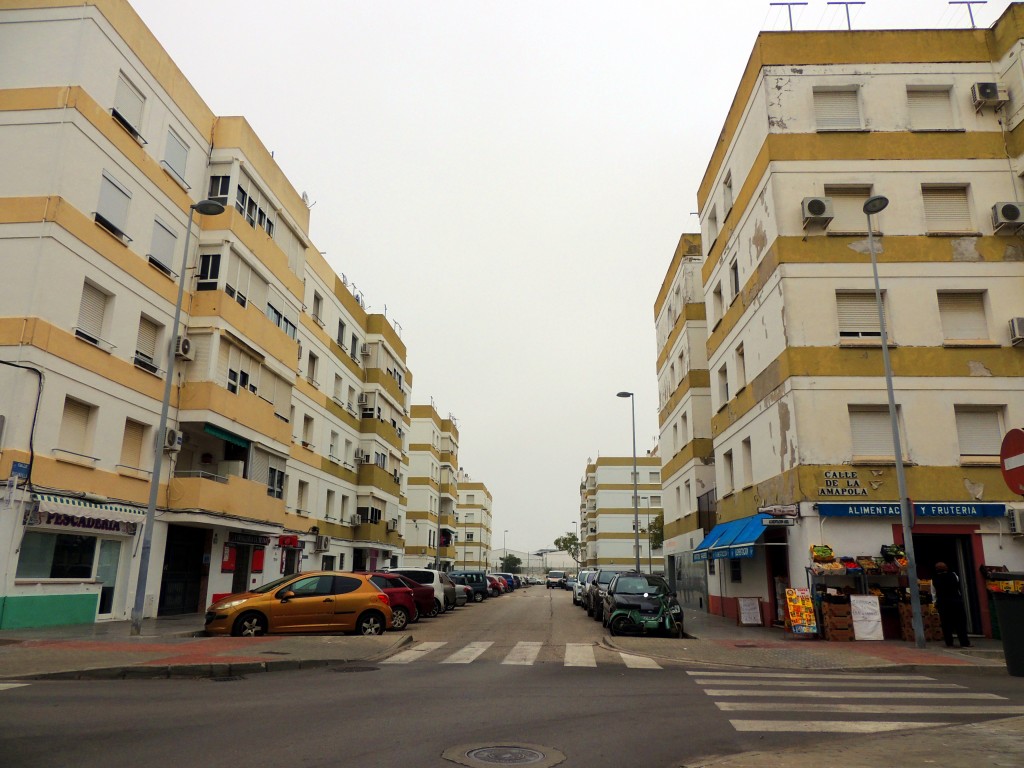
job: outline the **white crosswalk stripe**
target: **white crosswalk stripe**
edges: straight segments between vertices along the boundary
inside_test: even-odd
[[[624,653],[620,653],[621,658],[627,667],[637,669],[661,669],[660,665],[652,659],[645,657],[628,654]]]
[[[544,643],[522,641],[517,643],[501,663],[507,665],[521,665],[528,666],[534,663]]]
[[[457,652],[444,659],[441,663],[454,664],[467,664],[473,662],[489,648],[494,644],[488,640],[487,642],[472,642]]]
[[[0,691],[21,687],[25,687],[29,684],[17,683],[0,683]]]
[[[421,642],[399,652],[380,663],[391,665],[404,665],[418,662],[465,665],[480,661],[496,662],[511,666],[532,666],[538,663],[551,663],[559,659],[564,667],[591,669],[602,665],[621,664],[630,669],[650,669],[659,670],[663,667],[651,658],[600,648],[591,643],[568,643],[563,646],[524,641],[514,643],[511,647],[490,641],[467,642],[462,648],[445,642]],[[435,653],[444,649],[445,655]],[[726,686],[733,681],[725,681]]]
[[[571,643],[566,645],[566,649],[564,665],[567,667],[596,667],[596,659],[594,653],[593,646],[589,644],[581,644]]]
[[[382,663],[387,664],[403,664],[410,663],[419,659],[427,654],[440,648],[447,644],[446,642],[423,642],[417,646],[384,660]]]
[[[970,718],[1006,717],[1024,713],[1024,706],[1001,704],[1006,698],[993,693],[970,691],[963,685],[937,682],[935,678],[919,675],[908,675],[778,672],[719,672],[703,670],[686,672],[723,713],[762,713],[763,717],[729,719],[735,730],[745,732],[775,732],[871,733],[935,727]],[[794,719],[795,712],[814,719]],[[887,715],[893,719],[878,718]]]

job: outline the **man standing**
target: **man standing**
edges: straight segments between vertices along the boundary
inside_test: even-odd
[[[933,584],[936,597],[936,606],[939,613],[946,647],[954,647],[953,636],[955,632],[961,648],[972,647],[967,635],[966,615],[960,580],[957,574],[949,570],[945,562],[938,562],[935,566],[935,574],[933,578]]]

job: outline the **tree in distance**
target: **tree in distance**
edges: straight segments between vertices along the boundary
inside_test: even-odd
[[[502,572],[515,574],[519,572],[522,561],[519,557],[514,554],[507,554],[500,559],[502,570]]]
[[[582,565],[585,559],[586,545],[581,543],[576,533],[568,532],[565,534],[555,539],[553,544],[557,550],[567,552],[577,564]]]

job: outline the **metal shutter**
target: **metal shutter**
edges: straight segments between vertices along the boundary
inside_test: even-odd
[[[274,388],[273,398],[275,414],[287,418],[290,412],[292,397],[292,387],[287,381],[273,374]]]
[[[229,358],[231,346],[222,335],[219,339],[218,352],[218,360],[217,364],[216,381],[222,386],[226,386],[229,366]]]
[[[960,455],[971,456],[999,456],[1002,438],[1002,430],[998,409],[963,409],[957,408],[955,412]]]
[[[127,467],[138,468],[141,462],[141,457],[145,426],[129,419],[125,423],[120,464]]]
[[[83,454],[85,450],[89,419],[91,409],[88,405],[66,397],[65,401],[61,425],[59,443],[60,448],[74,453]]]
[[[130,196],[120,185],[104,174],[102,178],[97,212],[113,225],[122,231],[126,229],[127,214]]]
[[[266,451],[254,446],[252,453],[252,463],[249,470],[250,474],[249,479],[255,482],[265,484],[268,482],[270,462],[270,454]]]
[[[136,350],[147,357],[150,361],[155,361],[156,357],[156,351],[159,328],[153,321],[144,317],[140,318]]]
[[[158,220],[154,220],[150,256],[161,263],[170,271],[176,246],[176,236],[168,227]]]
[[[813,95],[816,123],[817,129],[859,129],[861,125],[859,106],[858,93],[857,89],[843,90],[815,91]]]
[[[193,362],[189,365],[188,373],[189,379],[204,381],[210,381],[210,361],[211,353],[212,335],[208,334],[201,334],[203,335],[190,336],[194,358]]]
[[[184,180],[186,171],[188,148],[172,129],[168,129],[167,141],[167,145],[165,153],[165,161],[170,169],[174,171],[180,179]]]
[[[939,293],[938,298],[939,308],[944,338],[948,340],[987,340],[989,336],[984,307],[984,297],[982,293]]]
[[[870,293],[836,293],[838,321],[840,336],[875,337],[881,337],[879,318],[875,296]]]
[[[966,187],[924,187],[922,191],[927,229],[931,232],[950,232],[971,231],[972,223]]]
[[[867,232],[867,221],[866,216],[863,212],[863,205],[870,195],[871,187],[833,187],[826,185],[824,189],[824,194],[832,198],[834,218],[829,226],[829,230],[835,232]],[[873,222],[877,232],[877,217]]]
[[[907,96],[912,128],[917,129],[942,128],[952,128],[953,118],[949,90],[908,90]]]
[[[893,456],[893,447],[891,425],[887,407],[851,407],[849,412],[854,456]]]
[[[99,338],[102,332],[107,299],[107,295],[90,283],[86,282],[83,287],[78,323],[78,328],[90,335]]]
[[[144,99],[140,92],[133,86],[122,72],[119,77],[116,90],[114,106],[118,113],[133,127],[139,131],[141,127]]]

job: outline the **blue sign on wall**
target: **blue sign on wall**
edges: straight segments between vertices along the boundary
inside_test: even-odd
[[[914,503],[914,514],[919,517],[938,518],[967,518],[1002,517],[1006,515],[1006,505],[998,503],[972,503],[968,502],[948,503],[927,503]],[[900,517],[901,511],[900,504],[895,502],[883,502],[879,503],[818,503],[818,512],[821,517]]]

